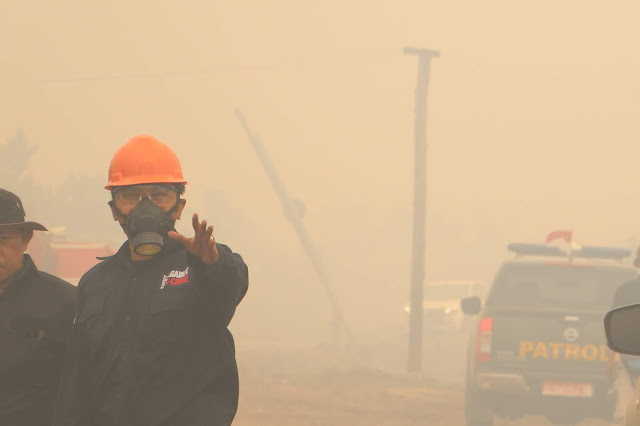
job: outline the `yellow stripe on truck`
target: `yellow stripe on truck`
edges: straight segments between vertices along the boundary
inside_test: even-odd
[[[520,342],[519,355],[520,359],[541,359],[564,360],[609,361],[609,352],[606,345],[597,346],[593,344],[588,344],[582,345],[574,343],[531,341],[525,340]]]

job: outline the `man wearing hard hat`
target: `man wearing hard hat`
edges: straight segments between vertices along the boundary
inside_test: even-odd
[[[111,191],[110,207],[114,218],[124,230],[127,240],[114,256],[106,258],[83,276],[78,285],[78,310],[66,359],[53,426],[163,426],[230,425],[236,413],[238,398],[238,378],[233,338],[227,327],[248,287],[248,270],[240,255],[214,240],[213,228],[193,214],[194,237],[188,237],[175,232],[174,223],[181,217],[186,201],[183,197],[185,183],[178,158],[168,146],[150,136],[137,136],[118,149],[111,162],[107,189]]]
[[[25,220],[25,211],[19,196],[0,188],[0,425],[23,426],[50,426],[60,374],[76,308],[75,304],[76,288],[67,282],[38,270],[30,256],[25,253],[34,231],[48,231],[41,223]]]

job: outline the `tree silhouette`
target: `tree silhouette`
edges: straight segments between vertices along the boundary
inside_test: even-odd
[[[32,156],[37,150],[34,146],[29,149],[23,129],[19,129],[14,137],[10,138],[6,145],[0,146],[0,163],[2,167],[0,169],[0,175],[2,178],[2,182],[9,182],[13,180],[22,178],[27,171],[29,162]]]
[[[37,150],[37,146],[30,147],[24,132],[21,128],[6,144],[0,144],[0,187],[13,192],[21,198],[27,214],[27,220],[31,219],[39,221],[48,227],[65,226],[67,239],[78,241],[89,241],[112,244],[116,241],[120,241],[123,237],[114,227],[109,226],[110,216],[103,190],[104,183],[97,177],[69,174],[61,184],[54,187],[37,184],[29,170],[29,165],[33,155]]]

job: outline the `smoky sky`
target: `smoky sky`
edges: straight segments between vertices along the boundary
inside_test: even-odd
[[[10,0],[0,2],[0,139],[2,143],[22,127],[37,150],[29,170],[38,184],[56,186],[72,173],[104,177],[115,149],[135,134],[152,134],[175,148],[189,182],[187,216],[196,210],[215,224],[217,238],[243,254],[252,271],[252,289],[239,311],[263,316],[263,330],[280,328],[284,317],[306,315],[321,334],[329,309],[315,276],[257,158],[233,113],[235,108],[242,109],[253,131],[260,134],[289,193],[305,205],[305,220],[349,317],[357,326],[375,328],[396,320],[409,295],[413,183],[413,102],[418,60],[402,54],[405,45],[441,50],[441,57],[433,61],[429,85],[427,279],[465,279],[490,280],[510,241],[541,241],[553,229],[571,229],[581,243],[637,245],[640,204],[636,189],[639,137],[640,5],[634,2],[564,1],[326,1],[224,2],[186,1],[42,2],[36,5]],[[104,203],[109,194],[98,185],[86,203]],[[119,233],[106,214],[98,220]],[[285,312],[282,319],[270,320],[273,311]],[[181,231],[189,232],[189,220],[182,220]]]

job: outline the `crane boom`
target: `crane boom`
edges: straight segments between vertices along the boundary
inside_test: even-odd
[[[277,173],[276,169],[259,135],[252,133],[241,110],[236,109],[235,113],[255,151],[271,183],[282,206],[284,215],[293,227],[306,253],[323,288],[331,306],[333,316],[334,340],[338,341],[338,330],[341,326],[350,345],[354,343],[353,335],[331,286],[326,272],[314,243],[302,221],[301,214],[287,193],[285,186]]]

